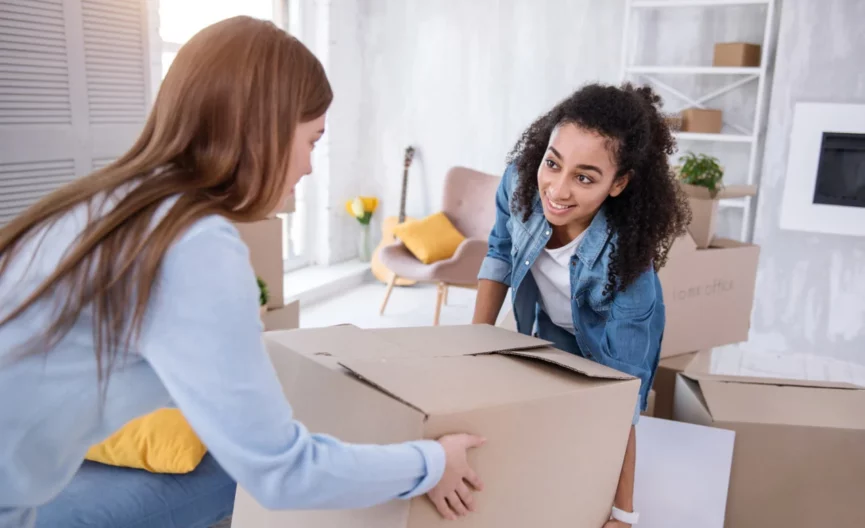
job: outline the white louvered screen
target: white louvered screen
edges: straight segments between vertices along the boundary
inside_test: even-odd
[[[41,197],[67,182],[104,166],[124,153],[136,138],[146,117],[150,83],[145,0],[0,0],[0,226]]]
[[[144,120],[147,101],[147,75],[142,66],[142,58],[145,52],[145,28],[142,22],[141,2],[137,0],[82,0],[83,31],[88,100],[90,111],[90,122],[94,124],[139,123]]]
[[[62,185],[75,178],[75,168],[73,159],[66,160],[49,160],[37,162],[19,163],[0,163],[0,225],[5,224],[24,209],[26,205],[33,202]]]
[[[94,158],[92,161],[93,171],[98,170],[103,168],[113,162],[117,158]]]
[[[0,125],[18,125],[39,123],[54,124],[71,124],[71,108],[69,92],[64,20],[62,0],[41,1],[25,0],[0,0]]]

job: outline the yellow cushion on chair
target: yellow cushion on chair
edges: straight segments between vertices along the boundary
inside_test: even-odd
[[[420,220],[411,221],[397,225],[394,229],[394,234],[418,260],[425,264],[431,264],[435,262],[451,258],[465,238],[454,226],[443,212],[439,212]]]
[[[101,443],[90,447],[85,459],[109,465],[142,469],[155,473],[188,473],[194,470],[202,460],[207,450],[178,409],[165,408],[137,418],[129,422]]]

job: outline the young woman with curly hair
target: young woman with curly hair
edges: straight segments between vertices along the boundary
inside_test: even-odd
[[[534,333],[564,350],[638,377],[641,383],[633,424],[644,409],[658,363],[666,315],[657,270],[665,263],[671,242],[685,231],[690,218],[690,210],[671,173],[667,158],[676,146],[659,110],[660,99],[649,87],[635,87],[628,83],[618,87],[589,84],[564,100],[529,126],[513,149],[496,196],[497,218],[489,239],[489,252],[481,268],[474,323],[494,323],[510,288],[518,330],[525,334]],[[609,527],[619,527],[637,523],[632,504],[636,441],[632,426]]]

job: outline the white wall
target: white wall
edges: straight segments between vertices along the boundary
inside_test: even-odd
[[[781,17],[774,81],[772,90],[756,228],[756,242],[762,246],[752,331],[752,339],[780,349],[807,351],[865,363],[865,238],[826,235],[781,230],[779,224],[781,201],[787,169],[789,139],[795,102],[822,102],[865,103],[865,35],[862,31],[862,22],[865,18],[865,2],[845,0],[799,0],[786,2]]]
[[[411,143],[418,151],[409,177],[408,214],[422,217],[439,209],[443,177],[450,166],[463,165],[496,174],[503,172],[505,155],[527,124],[580,84],[595,79],[614,81],[617,76],[624,2],[603,0],[563,1],[514,0],[430,1],[420,0],[365,0],[362,48],[364,65],[362,123],[364,134],[358,176],[365,180],[364,187],[383,198],[385,213],[397,214],[404,148]]]
[[[439,209],[443,176],[449,167],[460,164],[499,175],[504,170],[504,157],[527,125],[581,85],[589,81],[619,82],[625,0],[483,0],[459,1],[397,0],[361,0],[360,52],[363,63],[361,91],[360,154],[350,177],[361,179],[360,189],[383,198],[385,214],[398,213],[403,151],[408,144],[416,145],[418,153],[410,174],[408,215],[423,216]],[[635,62],[642,64],[711,65],[712,42],[734,40],[761,41],[766,8],[752,7],[694,8],[643,11],[633,22],[640,35]],[[743,182],[747,175],[747,145],[681,144],[682,150],[693,149],[718,155],[726,167],[728,183]],[[749,125],[757,88],[755,83],[715,101],[732,121]],[[704,77],[699,79],[665,76],[661,80],[694,97],[711,91],[736,78]],[[721,234],[738,236],[742,211],[725,211],[721,218]],[[681,101],[661,90],[670,110],[682,109]],[[337,97],[355,97],[337,91]]]

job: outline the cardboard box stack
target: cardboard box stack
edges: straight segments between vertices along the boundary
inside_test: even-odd
[[[477,495],[478,511],[459,524],[480,528],[543,526],[601,527],[608,519],[616,491],[640,381],[594,362],[551,348],[546,342],[504,329],[485,325],[367,330],[346,326],[267,333],[265,339],[273,364],[298,418],[314,432],[331,434],[345,441],[364,443],[389,443],[437,437],[447,433],[467,432],[487,437],[487,445],[470,453],[470,462],[485,480],[485,490]],[[236,528],[268,526],[350,528],[423,528],[448,525],[425,497],[390,503],[366,510],[342,511],[268,511],[238,486],[232,525]]]
[[[708,189],[683,184],[683,189],[688,196],[693,216],[688,232],[674,243],[666,266],[659,271],[666,308],[666,324],[660,361],[653,386],[656,396],[654,417],[672,418],[677,374],[685,369],[698,351],[746,341],[749,334],[759,252],[759,246],[716,237],[715,233],[719,199],[750,196],[756,193],[754,186],[729,186],[712,197]]]
[[[746,341],[749,333],[759,251],[759,246],[726,239],[714,239],[709,248],[699,249],[691,236],[687,235],[674,242],[667,265],[659,271],[666,308],[666,324],[661,353],[664,358],[719,346]]]
[[[673,418],[674,395],[677,375],[685,370],[685,369],[696,356],[697,352],[669,357],[661,359],[658,366],[653,384],[653,392],[655,396],[652,416],[669,420]]]
[[[712,355],[736,353],[735,349],[700,352],[678,377],[674,405],[674,418],[681,421],[731,430],[736,433],[725,522],[725,526],[739,528],[778,526],[801,528],[821,526],[865,526],[865,507],[862,503],[865,477],[865,385],[828,380],[839,370],[837,363],[828,362],[814,369],[802,368],[809,374],[797,377],[752,377],[752,371],[771,372],[779,363],[778,356],[769,354],[764,364],[759,364],[753,353],[732,358],[733,369],[717,367],[724,358]],[[785,368],[785,376],[796,369]],[[856,378],[844,372],[844,379]],[[865,375],[859,372],[859,384]]]
[[[688,196],[693,215],[693,219],[688,229],[691,236],[699,249],[707,249],[715,238],[718,208],[720,200],[755,196],[757,189],[755,185],[738,185],[726,186],[720,189],[713,195],[709,189],[704,187],[686,184],[681,184],[681,187]]]
[[[641,412],[642,415],[649,416],[655,416],[656,402],[656,391],[653,389],[651,389],[647,400],[647,406],[646,410]]]
[[[269,299],[266,312],[262,315],[265,331],[294,329],[299,327],[299,301],[293,301],[286,304],[284,296],[283,235],[282,220],[275,217],[256,222],[235,224],[241,237],[249,249],[252,266],[257,276],[263,280],[268,287]],[[293,212],[295,201],[291,198],[282,212]]]
[[[844,375],[859,382],[820,379],[839,370],[837,364],[815,365],[815,358],[799,358],[804,375],[787,377],[795,369],[783,362],[778,354],[765,353],[743,343],[748,340],[759,247],[715,237],[717,199],[753,195],[753,187],[730,187],[713,197],[706,190],[685,186],[695,216],[687,235],[675,242],[667,266],[659,273],[668,310],[662,357],[654,382],[656,416],[733,431],[735,436],[724,526],[739,528],[782,526],[794,528],[817,526],[865,526],[865,510],[860,503],[865,481],[865,371]]]

